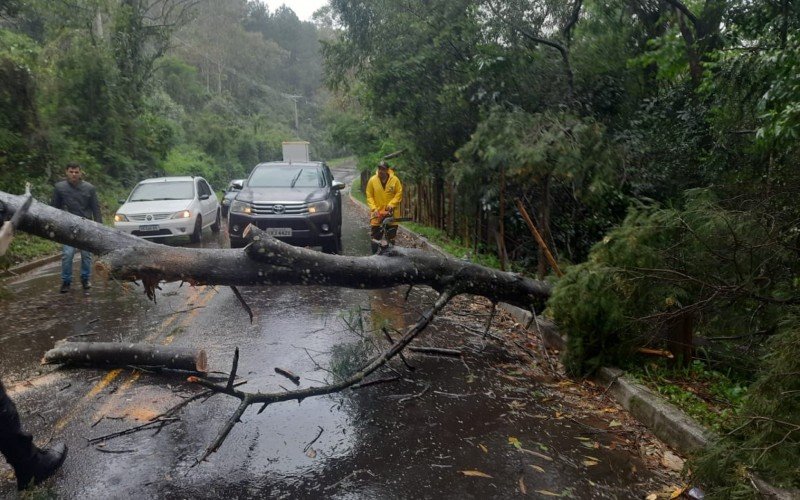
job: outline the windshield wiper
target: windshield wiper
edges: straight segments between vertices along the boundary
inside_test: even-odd
[[[303,171],[303,169],[301,168],[291,182],[290,187],[293,188],[294,188],[296,183]]]

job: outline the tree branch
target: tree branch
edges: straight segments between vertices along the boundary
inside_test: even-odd
[[[454,295],[448,291],[440,294],[434,304],[422,314],[417,323],[409,328],[403,336],[386,350],[354,374],[339,382],[333,384],[277,393],[251,393],[238,390],[229,386],[222,386],[198,377],[189,377],[189,381],[200,385],[217,393],[226,394],[240,399],[241,403],[222,429],[217,438],[197,462],[201,462],[220,447],[234,426],[238,421],[248,406],[255,404],[262,404],[266,406],[274,403],[293,400],[300,402],[307,397],[320,396],[338,392],[356,385],[397,355],[417,336],[428,326],[433,319],[447,304]]]

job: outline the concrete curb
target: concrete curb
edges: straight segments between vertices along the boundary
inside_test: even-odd
[[[596,380],[608,387],[608,391],[638,420],[648,427],[655,435],[673,448],[686,455],[690,455],[706,447],[713,440],[713,435],[685,413],[666,401],[651,390],[625,376],[623,371],[616,368],[603,367],[597,373]]]
[[[51,263],[57,262],[61,260],[61,254],[59,253],[32,261],[23,263],[15,267],[0,271],[0,278],[8,278],[15,277]]]

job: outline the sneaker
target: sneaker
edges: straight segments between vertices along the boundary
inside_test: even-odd
[[[25,490],[32,484],[37,485],[53,475],[58,470],[65,460],[67,452],[66,444],[58,443],[48,449],[38,450],[29,466],[15,471],[17,476],[18,490]]]
[[[71,284],[68,282],[63,282],[60,289],[60,293],[67,293],[70,289]]]
[[[92,287],[90,282],[87,280],[83,280],[81,281],[84,292],[85,291],[88,291]]]

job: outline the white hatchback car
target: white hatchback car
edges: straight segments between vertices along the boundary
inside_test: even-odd
[[[156,178],[143,180],[134,188],[129,196],[114,216],[115,227],[125,232],[145,238],[160,238],[174,236],[188,235],[191,242],[200,242],[203,228],[210,227],[213,233],[219,232],[221,218],[218,200],[207,181],[200,177],[181,176]]]

